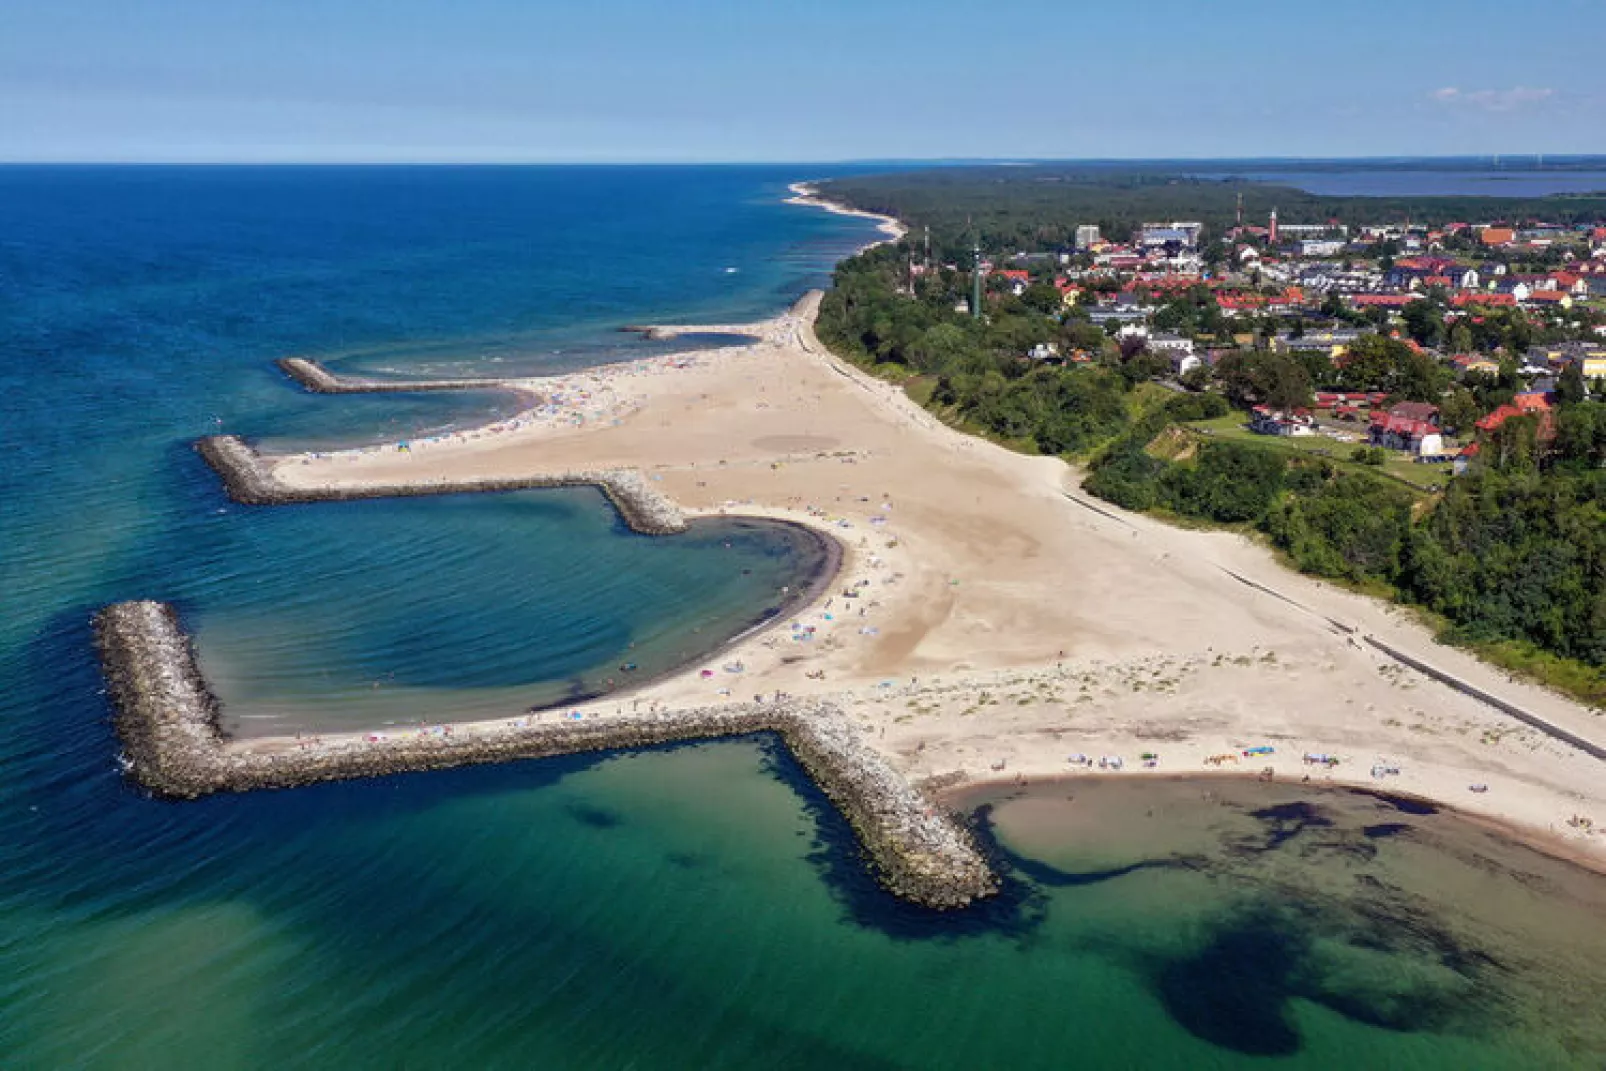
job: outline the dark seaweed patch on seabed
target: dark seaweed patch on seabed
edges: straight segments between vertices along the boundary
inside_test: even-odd
[[[1254,834],[1225,838],[1223,858],[1204,860],[1200,867],[1221,878],[1242,877],[1254,883],[1254,905],[1223,916],[1211,925],[1203,944],[1189,954],[1140,956],[1140,969],[1175,1022],[1199,1038],[1243,1055],[1272,1056],[1296,1054],[1303,1045],[1287,1002],[1296,998],[1316,1002],[1356,1022],[1401,1032],[1454,1029],[1469,1034],[1497,1026],[1503,993],[1489,972],[1510,970],[1494,956],[1461,940],[1434,913],[1426,901],[1362,872],[1347,894],[1328,894],[1297,879],[1277,881],[1262,873],[1234,875],[1233,858],[1244,862],[1298,840],[1302,856],[1318,851],[1339,851],[1365,861],[1377,854],[1376,842],[1412,829],[1407,823],[1387,823],[1358,828],[1342,827],[1312,803],[1297,801],[1245,812],[1262,825]],[[1425,961],[1453,972],[1431,982],[1415,971],[1381,970],[1375,977],[1358,976],[1333,949],[1345,947],[1382,955]]]
[[[1308,950],[1301,934],[1266,919],[1251,914],[1220,923],[1207,944],[1190,955],[1163,960],[1154,967],[1151,983],[1170,1017],[1194,1036],[1226,1049],[1254,1056],[1286,1056],[1299,1052],[1302,1041],[1288,1011],[1288,1002],[1294,995],[1295,967]]]
[[[622,825],[625,819],[617,812],[580,801],[573,801],[565,805],[564,810],[572,817],[582,824],[597,829],[611,829]]]
[[[1332,827],[1334,823],[1320,808],[1309,802],[1300,800],[1271,806],[1248,812],[1248,816],[1259,821],[1262,826],[1263,839],[1248,837],[1236,838],[1225,845],[1229,852],[1236,855],[1255,854],[1274,851],[1311,829]]]
[[[1366,797],[1391,808],[1399,812],[1415,816],[1427,816],[1439,814],[1439,808],[1427,801],[1392,795],[1369,789],[1352,787],[1343,790],[1352,795]]]
[[[1343,903],[1325,899],[1290,908],[1285,903],[1296,891],[1279,889],[1276,907],[1270,899],[1217,920],[1201,948],[1183,956],[1157,956],[1142,967],[1152,988],[1175,1022],[1202,1040],[1245,1055],[1278,1056],[1296,1054],[1303,1046],[1288,1001],[1302,999],[1318,1003],[1356,1022],[1400,1032],[1457,1029],[1467,1032],[1492,1028],[1499,995],[1481,974],[1498,963],[1482,951],[1463,946],[1430,916],[1400,903]],[[1405,983],[1410,973],[1388,971],[1369,981],[1338,963],[1324,963],[1323,946],[1330,949],[1335,942],[1388,955],[1425,955],[1452,969],[1463,981],[1451,984]]]

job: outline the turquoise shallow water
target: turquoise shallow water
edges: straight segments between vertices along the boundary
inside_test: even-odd
[[[1246,801],[1197,826],[1134,821],[1158,804],[1121,797],[1068,814],[1023,800],[1000,803],[988,818],[1013,876],[1008,896],[971,914],[938,919],[887,900],[864,876],[844,827],[771,744],[755,741],[391,779],[175,805],[147,801],[122,782],[89,644],[88,614],[113,598],[176,599],[235,718],[273,729],[310,716],[358,721],[518,705],[596,684],[632,649],[674,658],[692,629],[738,632],[806,562],[778,530],[728,528],[657,541],[627,534],[595,493],[576,491],[247,510],[228,503],[187,443],[215,429],[307,442],[380,441],[483,415],[496,395],[320,399],[295,390],[270,365],[289,352],[370,370],[505,364],[551,369],[638,353],[618,324],[669,319],[727,322],[775,312],[869,233],[863,223],[780,205],[790,173],[774,169],[0,169],[0,593],[0,1067],[852,1067],[1085,1066],[1492,1067],[1599,1066],[1600,1038],[1582,1027],[1599,975],[1575,934],[1601,932],[1597,883],[1508,849],[1446,833],[1339,837],[1314,824],[1255,852],[1277,822],[1251,813],[1282,801]],[[1232,1000],[1191,1004],[1178,996],[1220,989]],[[1447,992],[1480,1015],[1437,1013]],[[1394,820],[1334,813],[1359,828]]]
[[[469,720],[625,693],[634,684],[700,659],[711,647],[774,618],[807,594],[810,578],[828,565],[826,545],[804,528],[733,520],[703,520],[673,539],[630,533],[600,491],[572,490],[361,501],[266,510],[236,546],[219,546],[220,557],[276,559],[289,576],[316,576],[318,583],[266,586],[254,571],[211,571],[203,585],[175,590],[182,605],[197,604],[190,618],[206,673],[236,730],[253,735],[306,728],[351,729],[422,720]],[[323,532],[339,530],[341,558],[330,561]],[[218,527],[229,527],[232,508],[217,515]],[[329,583],[352,587],[331,599]],[[740,675],[722,674],[739,691]]]

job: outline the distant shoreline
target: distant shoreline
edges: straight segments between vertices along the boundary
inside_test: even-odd
[[[858,249],[859,253],[886,244],[897,242],[908,234],[909,228],[895,217],[861,210],[820,196],[816,186],[807,182],[796,182],[787,187],[794,194],[783,203],[822,209],[832,214],[877,221],[879,230],[885,237],[868,243]]]

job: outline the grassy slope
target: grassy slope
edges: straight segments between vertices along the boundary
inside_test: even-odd
[[[1367,474],[1391,477],[1418,493],[1431,493],[1435,487],[1441,487],[1448,481],[1450,465],[1419,465],[1404,453],[1390,451],[1389,460],[1382,466],[1366,465],[1350,460],[1350,452],[1359,444],[1342,443],[1324,436],[1294,437],[1277,437],[1261,435],[1249,430],[1242,413],[1234,413],[1222,418],[1185,425],[1189,430],[1213,440],[1227,440],[1264,448],[1324,458],[1340,468]]]

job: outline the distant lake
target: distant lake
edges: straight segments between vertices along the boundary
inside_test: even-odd
[[[1534,197],[1556,194],[1606,191],[1606,170],[1583,171],[1497,170],[1385,170],[1347,169],[1343,170],[1247,171],[1233,175],[1253,181],[1296,187],[1321,196],[1455,196]],[[1198,174],[1202,178],[1226,178],[1221,174]]]

